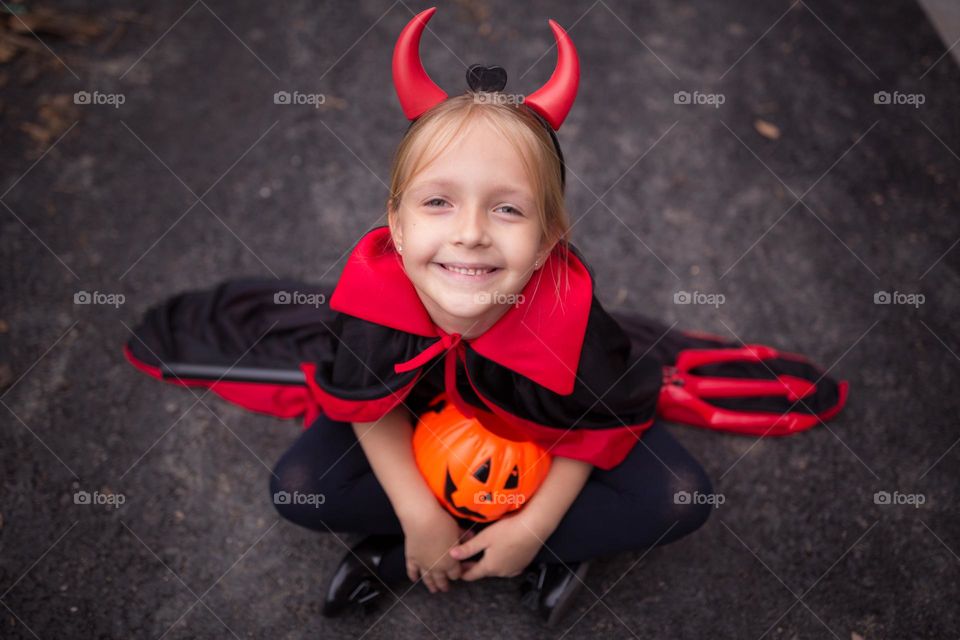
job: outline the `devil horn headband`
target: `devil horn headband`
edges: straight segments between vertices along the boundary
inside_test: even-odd
[[[394,84],[404,113],[408,120],[414,120],[429,109],[447,98],[447,93],[431,80],[422,65],[419,54],[419,47],[422,33],[427,23],[436,11],[434,7],[419,13],[405,26],[396,43],[393,59],[393,74]],[[579,62],[576,50],[570,38],[560,25],[551,19],[549,23],[557,45],[557,64],[551,77],[540,89],[525,97],[524,103],[542,117],[554,131],[558,130],[569,112],[575,99],[579,83]]]

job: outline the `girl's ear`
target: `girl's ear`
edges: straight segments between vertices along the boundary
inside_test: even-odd
[[[387,217],[388,224],[393,242],[396,247],[402,246],[402,230],[398,218],[398,212],[393,208],[388,206]]]

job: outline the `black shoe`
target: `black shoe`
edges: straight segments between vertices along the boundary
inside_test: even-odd
[[[569,608],[575,596],[583,586],[583,581],[589,568],[589,561],[562,564],[558,563],[536,563],[529,566],[524,574],[521,589],[521,604],[539,614],[549,627],[554,626],[563,616]]]
[[[360,606],[366,610],[384,591],[383,581],[375,574],[384,555],[398,544],[402,544],[402,536],[390,535],[372,535],[363,539],[346,554],[330,580],[323,608],[323,616],[334,617],[340,614],[351,605]]]

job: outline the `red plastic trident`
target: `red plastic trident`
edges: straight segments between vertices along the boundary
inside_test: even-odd
[[[696,375],[690,371],[701,366],[735,361],[756,362],[776,358],[807,360],[801,356],[787,353],[762,345],[747,345],[739,349],[690,349],[679,352],[675,366],[664,366],[664,376],[657,407],[658,415],[667,420],[696,425],[712,429],[759,436],[772,435],[789,435],[809,428],[834,416],[845,403],[848,384],[844,381],[838,383],[839,400],[833,408],[818,414],[789,411],[783,414],[755,411],[741,411],[722,408],[709,403],[708,399],[768,396],[783,396],[795,406],[816,392],[816,384],[805,379],[783,374],[767,380],[702,376]]]

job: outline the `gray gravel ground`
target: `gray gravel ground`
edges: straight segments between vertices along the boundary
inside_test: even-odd
[[[423,59],[433,78],[450,91],[464,87],[462,63],[497,62],[510,71],[508,90],[528,91],[548,78],[554,61],[547,16],[571,29],[584,70],[579,98],[560,135],[569,166],[575,240],[599,273],[598,293],[606,306],[806,353],[852,385],[849,406],[836,421],[791,438],[761,440],[671,425],[671,430],[704,464],[725,501],[700,531],[669,546],[598,562],[566,627],[551,633],[516,605],[513,580],[487,580],[435,596],[420,587],[381,607],[382,617],[321,618],[322,587],[349,542],[280,522],[267,494],[270,469],[301,427],[149,380],[124,362],[120,348],[145,309],[172,293],[246,275],[336,277],[351,246],[382,212],[390,154],[406,126],[391,86],[390,57],[397,33],[420,5],[367,1],[345,3],[181,1],[142,5],[119,1],[58,3],[64,11],[93,12],[126,30],[84,45],[45,37],[47,47],[0,66],[6,77],[0,100],[0,257],[0,357],[4,407],[0,412],[0,638],[385,637],[509,637],[772,638],[940,638],[960,636],[958,477],[958,301],[960,170],[959,70],[914,2],[622,2],[444,2],[423,42]],[[83,90],[123,94],[122,106],[71,104],[41,110],[42,101]],[[279,90],[326,94],[323,108],[273,104]],[[722,306],[672,304],[679,290],[724,294]],[[122,306],[73,304],[78,290],[124,295]],[[77,490],[124,496],[118,507],[74,504]],[[675,104],[680,91],[723,94],[721,106]],[[924,304],[873,304],[878,291],[924,295]],[[45,145],[32,140],[24,123],[52,124],[64,122]],[[879,91],[924,97],[923,105],[874,103]],[[876,504],[879,490],[923,504]],[[19,80],[37,59],[49,63],[32,83]],[[117,10],[147,11],[122,23]]]

